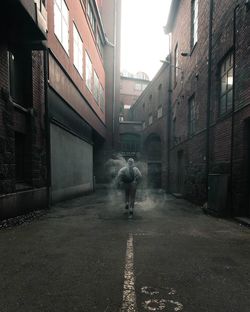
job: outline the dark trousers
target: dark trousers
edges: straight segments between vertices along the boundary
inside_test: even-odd
[[[124,187],[125,191],[125,203],[128,203],[130,208],[134,208],[135,199],[136,191],[136,185],[133,183],[125,183]]]

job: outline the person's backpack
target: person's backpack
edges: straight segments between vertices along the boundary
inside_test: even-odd
[[[122,177],[122,182],[127,183],[131,183],[133,182],[135,177],[133,168],[127,168],[129,169],[125,171]]]

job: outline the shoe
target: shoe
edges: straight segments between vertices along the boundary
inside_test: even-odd
[[[132,219],[133,217],[133,211],[130,211],[129,213],[129,217],[127,218]]]

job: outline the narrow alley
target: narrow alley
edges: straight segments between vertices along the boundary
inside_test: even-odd
[[[157,190],[151,192],[139,190],[133,219],[129,220],[124,211],[122,197],[119,191],[100,190],[95,193],[57,204],[45,214],[32,222],[0,230],[0,248],[1,252],[0,265],[1,276],[0,289],[0,312],[53,312],[76,311],[82,312],[155,311],[218,312],[248,312],[250,304],[249,290],[250,284],[250,264],[249,260],[250,240],[250,229],[226,219],[218,219],[204,214],[201,208],[193,205],[182,199],[178,199]]]

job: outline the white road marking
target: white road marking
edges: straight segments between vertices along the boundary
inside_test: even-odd
[[[153,299],[145,301],[142,305],[143,307],[143,308],[148,311],[164,311],[162,310],[169,311],[173,311],[173,310],[177,312],[182,310],[183,309],[183,305],[180,303],[176,301],[163,299]]]
[[[141,288],[141,293],[152,296],[154,295],[158,295],[159,293],[160,292],[156,289],[152,287],[145,286]]]
[[[123,295],[123,301],[122,305],[121,312],[136,312],[137,310],[136,298],[135,287],[134,265],[133,241],[133,235],[129,233],[129,237],[127,241],[126,259],[125,264],[124,280]]]

